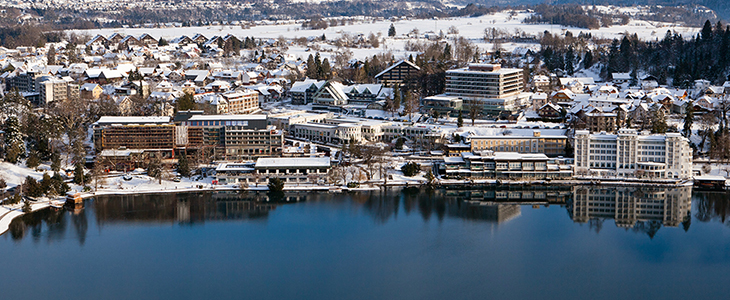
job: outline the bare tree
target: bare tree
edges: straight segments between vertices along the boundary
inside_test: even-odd
[[[103,186],[106,182],[106,171],[102,162],[100,161],[94,163],[94,167],[91,171],[91,179],[93,180],[94,184],[94,190],[98,190],[99,186]]]
[[[466,106],[468,113],[468,115],[471,120],[471,126],[475,126],[475,120],[481,115],[482,111],[482,107],[481,102],[477,99],[473,98],[469,98],[467,99],[466,100]]]
[[[701,117],[699,121],[700,129],[701,130],[697,133],[701,133],[702,139],[698,147],[699,151],[703,151],[706,140],[713,134],[713,128],[717,121],[717,118],[715,114],[711,112],[708,112]]]
[[[405,94],[404,105],[404,112],[408,115],[409,119],[409,121],[413,121],[412,120],[413,113],[417,112],[419,107],[418,102],[418,96],[416,92],[408,92],[408,90]]]

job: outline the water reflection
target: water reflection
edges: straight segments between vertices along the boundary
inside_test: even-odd
[[[716,221],[730,226],[730,194],[723,192],[706,192],[695,195],[695,199],[698,200],[697,211],[695,216],[699,221],[704,222]]]
[[[577,223],[587,223],[592,231],[600,232],[606,221],[613,220],[617,227],[654,237],[661,227],[680,227],[687,231],[691,225],[692,187],[663,188],[659,187],[580,186],[529,186],[517,187],[502,186],[475,188],[471,190],[429,189],[409,188],[345,194],[310,193],[288,194],[274,202],[263,193],[235,193],[231,192],[105,196],[86,202],[86,208],[69,211],[45,210],[16,219],[10,226],[9,235],[15,241],[29,236],[36,242],[45,241],[49,243],[71,237],[83,245],[86,240],[90,217],[100,230],[106,226],[125,224],[148,224],[165,223],[191,225],[203,223],[208,220],[267,219],[281,205],[300,202],[321,203],[331,206],[350,207],[362,212],[377,223],[381,224],[396,220],[399,216],[416,214],[425,222],[441,222],[446,218],[497,225],[521,217],[525,207],[557,206],[566,209],[571,219]],[[730,225],[730,194],[717,192],[695,192],[697,219],[702,222],[716,221]]]
[[[604,220],[613,219],[617,227],[630,229],[636,232],[644,232],[653,238],[661,226],[678,227],[681,223],[685,230],[689,230],[691,203],[691,196],[692,188],[688,186],[668,188],[664,187],[631,187],[609,186],[575,186],[573,190],[573,198],[568,207],[572,220],[578,223],[589,223],[590,227],[599,233],[602,228]]]

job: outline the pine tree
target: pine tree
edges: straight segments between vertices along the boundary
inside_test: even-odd
[[[457,122],[457,127],[461,128],[463,125],[463,112],[464,111],[460,110],[459,111]]]
[[[568,74],[568,75],[572,76],[574,74],[574,70],[575,68],[573,62],[575,59],[574,51],[572,47],[569,47],[569,48],[566,53],[565,58],[565,69]]]
[[[29,168],[34,169],[39,166],[41,162],[40,155],[37,151],[30,151],[28,158],[26,161],[26,166]]]
[[[5,149],[6,161],[14,164],[17,163],[20,158],[26,157],[26,148],[24,140],[24,136],[21,130],[19,122],[16,117],[10,117],[6,120],[5,127]]]
[[[401,101],[401,93],[398,85],[396,84],[393,89],[393,111],[396,112],[400,109]]]
[[[694,117],[694,108],[692,104],[688,102],[686,105],[684,123],[683,130],[683,134],[686,138],[690,138],[690,137],[692,133],[692,128]]]
[[[666,119],[663,113],[660,109],[656,109],[653,113],[652,120],[652,133],[666,133],[668,127],[666,121]]]
[[[177,170],[181,177],[189,177],[191,172],[188,159],[187,160],[186,154],[182,153],[184,154],[180,154],[178,161],[178,166]]]
[[[316,78],[317,68],[313,57],[312,54],[310,54],[307,60],[307,66],[306,77],[312,79]]]
[[[315,69],[315,74],[316,74],[314,78],[319,79],[323,79],[324,77],[323,75],[322,64],[319,52],[318,51],[315,55],[314,59]]]
[[[177,99],[176,104],[176,108],[175,106],[176,111],[181,111],[192,110],[196,107],[193,95],[190,93],[186,92],[181,96]]]
[[[56,52],[55,47],[51,46],[49,46],[49,49],[47,55],[47,65],[55,65],[56,63]]]
[[[444,60],[448,61],[451,60],[452,56],[451,46],[447,43],[446,44],[444,47],[443,53],[442,55]]]
[[[388,31],[388,36],[390,37],[394,37],[396,34],[396,30],[394,26],[395,25],[391,23],[390,27]]]
[[[331,68],[329,62],[327,58],[325,58],[322,63],[321,69],[322,79],[331,79],[332,77],[332,73]]]
[[[583,63],[583,67],[584,69],[588,69],[592,67],[593,65],[593,58],[592,51],[588,50],[585,54],[584,56]]]
[[[84,167],[82,162],[81,161],[77,161],[75,165],[73,182],[76,184],[81,185],[85,182]]]

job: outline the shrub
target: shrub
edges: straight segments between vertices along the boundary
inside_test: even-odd
[[[420,170],[420,165],[414,162],[407,162],[401,169],[401,170],[405,176],[412,177],[418,174]]]
[[[282,179],[278,178],[270,178],[268,183],[267,186],[269,190],[269,192],[274,193],[279,193],[283,192],[284,185],[284,181]]]

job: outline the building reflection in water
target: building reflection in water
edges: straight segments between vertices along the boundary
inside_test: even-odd
[[[603,221],[614,218],[616,226],[633,230],[639,232],[646,232],[650,237],[654,236],[661,226],[677,227],[681,224],[688,230],[690,219],[692,186],[681,187],[631,187],[609,186],[574,186],[573,191],[573,198],[568,207],[572,220],[578,223],[589,223],[596,231],[600,231]]]
[[[433,190],[412,188],[374,192],[364,196],[352,196],[355,202],[363,203],[365,209],[376,221],[383,223],[397,216],[400,208],[407,215],[414,211],[418,212],[424,221],[430,220],[434,215],[440,221],[447,217],[496,223],[506,222],[520,216],[523,205],[543,206],[554,205],[564,205],[571,196],[572,191],[571,187],[557,187],[536,186],[532,187],[486,187],[470,190],[455,190],[439,189]]]
[[[217,193],[191,193],[156,195],[152,194],[107,196],[85,201],[86,208],[73,208],[65,210],[46,209],[17,218],[10,224],[8,232],[12,240],[20,240],[29,235],[37,242],[43,239],[50,243],[67,238],[69,228],[74,238],[82,245],[85,243],[88,229],[88,215],[95,215],[97,227],[118,223],[169,223],[192,224],[199,223],[209,220],[232,220],[265,218],[277,205],[302,201],[306,200],[306,195],[290,194],[271,200],[266,194],[251,193],[219,192]]]
[[[265,193],[251,193],[218,192],[214,193],[187,193],[161,196],[157,195],[137,195],[106,197],[98,199],[94,201],[97,223],[101,226],[108,223],[127,222],[199,223],[208,220],[232,220],[264,218],[281,203],[292,203],[306,200],[306,195],[287,195],[273,203]]]
[[[286,194],[283,198],[269,199],[265,193],[206,192],[157,195],[126,195],[101,197],[87,202],[87,209],[68,211],[45,210],[18,218],[11,224],[9,232],[12,239],[18,240],[30,235],[35,241],[45,240],[49,242],[72,237],[84,244],[89,225],[87,218],[95,218],[97,227],[119,223],[163,223],[196,224],[211,220],[234,220],[267,218],[279,205],[304,201],[332,206],[336,209],[361,209],[377,223],[384,223],[395,219],[400,215],[418,214],[425,222],[434,219],[440,222],[446,218],[453,218],[497,224],[515,219],[522,215],[523,205],[535,207],[556,205],[567,209],[573,221],[579,223],[588,223],[593,230],[600,231],[605,221],[613,219],[618,227],[646,233],[652,238],[662,226],[689,228],[692,191],[691,187],[666,188],[655,187],[585,186],[538,186],[500,186],[475,187],[471,190],[429,189],[408,188],[343,194],[315,193],[300,193]],[[697,218],[703,222],[714,220],[721,222],[730,222],[726,217],[730,215],[730,196],[726,193],[711,193],[699,192],[694,194],[698,202]]]

